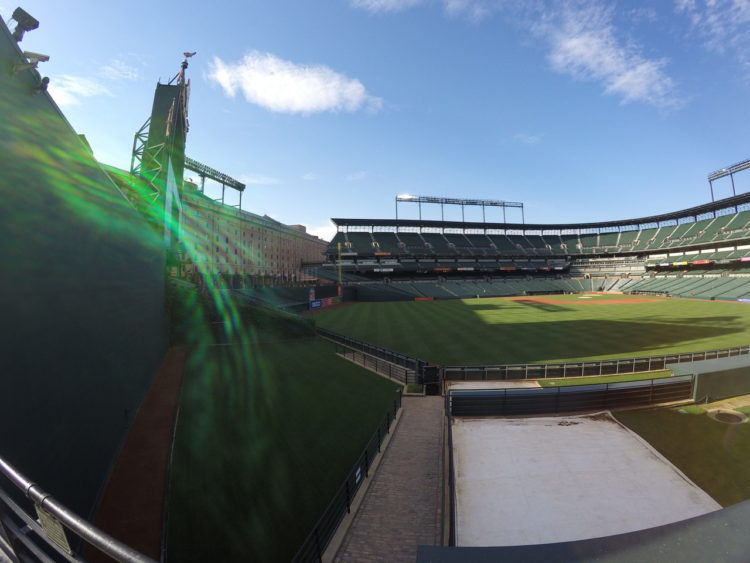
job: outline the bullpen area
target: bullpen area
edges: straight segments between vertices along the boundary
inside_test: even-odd
[[[582,416],[523,418],[456,418],[452,426],[455,484],[455,525],[457,546],[502,546],[536,544],[588,539],[644,529],[678,521],[718,510],[721,506],[640,438],[617,422],[608,412]]]

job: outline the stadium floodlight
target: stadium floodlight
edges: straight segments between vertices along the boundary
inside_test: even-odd
[[[712,186],[713,181],[717,180],[724,177],[729,176],[731,180],[733,193],[736,197],[736,193],[734,181],[734,174],[738,172],[750,169],[750,159],[743,161],[721,169],[711,173],[708,176],[709,185],[710,185],[712,201],[714,201],[713,184]]]
[[[522,216],[522,222],[525,222],[523,214],[524,212],[524,204],[519,202],[511,202],[499,200],[486,200],[474,199],[452,198],[432,196],[419,196],[403,194],[396,196],[396,219],[398,219],[398,202],[411,202],[419,204],[419,216],[421,221],[421,203],[438,204],[441,206],[441,212],[442,220],[444,220],[444,205],[457,205],[461,206],[462,214],[462,221],[464,221],[464,206],[482,206],[483,223],[485,220],[485,207],[501,207],[503,210],[503,220],[505,223],[505,212],[506,208],[520,208]]]
[[[20,7],[17,7],[12,14],[12,19],[16,21],[17,23],[16,27],[12,35],[16,42],[21,42],[25,33],[37,29],[39,26],[39,21],[34,18]]]

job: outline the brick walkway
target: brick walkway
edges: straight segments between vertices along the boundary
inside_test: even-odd
[[[335,558],[336,562],[386,562],[415,561],[417,545],[440,545],[440,511],[442,476],[441,468],[443,413],[443,397],[404,397],[402,418],[362,504]]]

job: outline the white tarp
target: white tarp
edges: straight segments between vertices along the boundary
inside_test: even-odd
[[[649,528],[704,514],[722,507],[639,437],[618,423],[607,412],[596,415],[559,417],[453,419],[453,443],[456,480],[456,538],[458,546],[500,546],[548,543],[594,538]]]

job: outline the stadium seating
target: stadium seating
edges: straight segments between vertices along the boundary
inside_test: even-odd
[[[381,222],[364,230],[368,224],[356,219],[335,235],[328,249],[328,264],[335,262],[340,243],[345,275],[356,273],[360,280],[388,276],[393,282],[410,275],[420,280],[427,276],[440,277],[442,283],[403,289],[411,295],[440,298],[479,295],[507,295],[527,291],[650,291],[709,298],[721,295],[730,298],[743,294],[744,283],[733,278],[750,270],[750,265],[739,261],[750,254],[750,249],[737,246],[750,243],[750,210],[727,207],[717,209],[714,217],[712,208],[701,208],[698,222],[693,214],[675,215],[659,223],[645,218],[642,224],[610,224],[600,231],[588,225],[561,225],[559,231],[550,226],[535,225],[526,233],[522,227],[506,231],[495,230],[466,232],[449,222],[443,227],[430,224],[409,226],[395,223],[393,227]],[[444,278],[496,276],[496,280],[449,280]],[[550,284],[549,274],[554,272],[569,276]],[[660,275],[642,276],[648,269]],[[539,278],[523,280],[526,276]]]
[[[350,232],[346,234],[347,241],[351,244],[349,247],[352,252],[356,252],[360,254],[371,254],[379,249],[373,245],[373,239],[370,233],[366,232]]]
[[[706,225],[698,232],[696,238],[691,242],[696,243],[712,242],[718,234],[734,217],[734,215],[725,215],[708,221]]]
[[[587,253],[591,253],[596,252],[599,246],[599,235],[595,233],[593,234],[584,234],[580,235],[579,239],[582,249],[581,247],[582,252]]]
[[[493,242],[487,235],[471,234],[466,234],[465,237],[478,254],[491,256],[496,254],[496,249]]]
[[[566,235],[560,235],[560,244],[562,249],[568,254],[577,254],[582,252],[580,241],[578,235],[573,235],[570,234]]]
[[[669,238],[676,229],[677,225],[671,226],[663,226],[659,228],[649,240],[645,248],[650,250],[662,248],[665,240]]]
[[[619,232],[611,232],[609,233],[601,233],[599,236],[599,243],[598,243],[601,248],[615,248],[618,246]]]
[[[621,251],[625,251],[630,250],[633,245],[633,242],[636,240],[640,233],[640,229],[631,230],[625,231],[620,232],[618,240],[618,244]]]
[[[405,249],[409,252],[420,254],[434,254],[433,250],[426,244],[426,242],[419,233],[406,233],[402,232],[397,234],[398,239],[405,244]]]
[[[440,233],[422,233],[422,237],[427,244],[435,253],[439,254],[456,255],[457,253],[454,248],[449,246],[448,240]]]
[[[378,232],[373,234],[374,240],[378,243],[379,251],[382,252],[388,252],[392,254],[406,254],[405,248],[399,245],[400,242],[395,233],[387,232]]]
[[[559,254],[561,251],[561,246],[562,242],[559,235],[545,234],[541,237],[546,246],[544,247],[549,247],[554,254]]]
[[[475,249],[469,240],[462,234],[446,233],[444,237],[450,247],[459,255],[470,256],[475,255]],[[481,254],[478,251],[477,254]]]
[[[659,228],[650,228],[648,229],[644,229],[639,232],[631,248],[634,251],[645,250],[655,236]]]
[[[526,240],[526,247],[532,250],[533,253],[540,255],[549,255],[553,254],[553,249],[547,245],[545,241],[542,236],[536,235],[527,235],[523,238]]]

